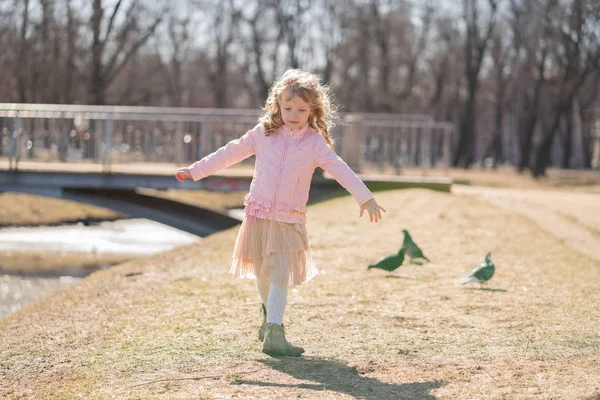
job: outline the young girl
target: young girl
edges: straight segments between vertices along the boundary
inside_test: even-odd
[[[257,126],[242,136],[188,167],[177,170],[176,177],[182,183],[187,177],[196,181],[256,154],[255,170],[249,193],[245,199],[245,217],[239,231],[232,256],[233,260],[230,272],[237,277],[255,279],[262,302],[263,321],[258,336],[263,343],[262,352],[273,355],[300,356],[305,350],[286,341],[283,323],[283,316],[287,299],[288,287],[298,285],[313,278],[319,273],[312,257],[306,230],[306,208],[312,176],[316,167],[321,167],[351,193],[361,208],[359,218],[367,210],[371,222],[379,222],[385,209],[377,204],[371,192],[340,157],[332,150],[333,142],[329,135],[335,112],[328,97],[328,88],[320,84],[316,75],[298,70],[288,70],[272,84],[264,111]]]

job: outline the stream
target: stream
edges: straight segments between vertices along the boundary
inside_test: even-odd
[[[54,266],[51,270],[36,268],[29,272],[26,265],[22,270],[27,272],[7,273],[7,268],[3,269],[3,263],[13,252],[21,254],[30,252],[40,256],[43,265],[45,253],[49,257],[66,256],[77,253],[96,257],[109,256],[113,258],[133,258],[147,256],[200,240],[199,237],[147,219],[125,219],[86,226],[82,224],[51,227],[0,228],[0,318],[16,311],[24,306],[45,296],[54,291],[68,286],[82,279],[90,273],[90,269],[75,265]],[[110,263],[96,266],[93,270],[109,267]]]

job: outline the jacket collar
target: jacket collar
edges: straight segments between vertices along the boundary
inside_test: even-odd
[[[292,139],[301,139],[309,128],[309,123],[307,122],[304,126],[297,130],[292,132]],[[288,125],[282,125],[281,127],[276,130],[280,133],[287,134],[289,135],[290,130],[291,129],[286,126]]]

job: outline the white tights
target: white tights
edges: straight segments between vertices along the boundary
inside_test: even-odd
[[[274,285],[271,285],[269,280],[259,279],[257,277],[256,282],[257,286],[262,302],[266,306],[267,312],[267,322],[282,325],[283,323],[283,317],[287,300],[287,287],[278,287]]]

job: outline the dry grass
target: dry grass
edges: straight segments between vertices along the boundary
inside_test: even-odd
[[[0,251],[0,273],[12,275],[43,276],[61,276],[65,275],[78,276],[85,276],[94,271],[138,257],[137,255],[115,254],[84,253],[78,252],[36,252]]]
[[[525,190],[510,188],[490,188],[456,185],[452,189],[453,193],[481,198],[489,201],[493,204],[521,214],[533,219],[543,228],[575,249],[600,260],[600,193],[589,193],[580,191],[548,190],[541,190],[535,189]]]
[[[546,177],[534,179],[528,171],[521,174],[516,173],[514,167],[501,167],[495,170],[476,166],[470,169],[456,168],[447,168],[425,169],[423,174],[422,170],[415,168],[408,168],[402,171],[404,175],[415,176],[446,176],[454,179],[455,183],[491,187],[502,187],[526,189],[552,189],[575,190],[600,193],[600,170],[568,170],[552,168],[548,169]],[[376,171],[372,167],[370,171]]]
[[[100,271],[77,284],[0,320],[0,397],[63,398],[257,398],[359,398],[378,399],[553,398],[576,399],[596,398],[600,393],[600,262],[574,251],[524,217],[493,206],[477,198],[417,190],[378,193],[378,201],[388,209],[387,217],[378,225],[357,219],[358,210],[352,198],[340,198],[309,207],[309,237],[322,275],[290,293],[286,321],[289,337],[307,350],[301,359],[271,358],[261,353],[255,336],[258,323],[258,297],[253,282],[235,279],[226,274],[237,229],[221,232],[196,244]],[[422,266],[408,264],[393,274],[364,270],[367,264],[398,249],[403,227],[409,230],[433,262]],[[482,260],[485,251],[491,251],[498,270],[487,290],[456,286],[456,281]]]
[[[124,215],[105,209],[72,201],[27,194],[5,192],[7,193],[0,193],[0,227],[15,226],[52,225],[77,222],[83,220],[112,220],[123,218]]]

